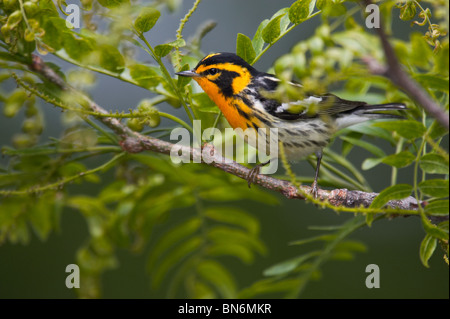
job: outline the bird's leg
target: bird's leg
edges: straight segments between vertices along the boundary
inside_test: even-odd
[[[315,174],[315,177],[312,185],[311,186],[312,190],[312,194],[314,198],[317,198],[318,192],[318,183],[317,183],[320,167],[322,156],[322,151],[318,151],[316,152],[317,162]]]
[[[261,167],[262,167],[270,163],[270,160],[266,161],[266,162],[258,164],[250,170],[250,171],[247,176],[248,186],[250,188],[252,184],[256,182],[256,177],[259,175]]]

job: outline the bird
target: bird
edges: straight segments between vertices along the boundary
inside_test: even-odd
[[[191,70],[176,72],[178,76],[189,77],[196,81],[203,90],[219,108],[232,128],[236,128],[257,130],[261,128],[270,129],[278,128],[278,139],[282,143],[287,160],[295,162],[313,153],[317,156],[317,162],[314,179],[311,188],[312,195],[317,198],[319,188],[318,184],[319,172],[324,148],[328,145],[333,134],[338,131],[349,126],[374,119],[384,119],[397,118],[401,116],[381,112],[390,111],[405,110],[406,106],[401,103],[392,103],[371,105],[365,102],[345,100],[333,94],[329,93],[319,95],[303,93],[300,99],[290,100],[275,98],[275,93],[283,81],[275,75],[259,71],[236,54],[228,52],[219,52],[207,55]],[[256,165],[250,172],[247,179],[250,187],[259,173],[259,168],[269,162]],[[289,81],[287,85],[300,92],[303,88],[301,84]],[[256,147],[256,140],[246,141]]]

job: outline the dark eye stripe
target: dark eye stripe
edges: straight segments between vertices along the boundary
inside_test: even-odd
[[[215,75],[220,72],[222,71],[223,72],[222,70],[215,68],[212,68],[208,69],[202,72],[201,74],[205,76],[208,75]]]
[[[220,70],[221,74],[220,73],[219,77],[211,81],[213,82],[219,87],[220,91],[224,96],[229,97],[233,96],[233,91],[232,87],[233,79],[240,76],[240,74],[234,71]]]

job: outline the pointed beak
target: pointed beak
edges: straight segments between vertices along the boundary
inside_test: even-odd
[[[188,70],[190,71],[183,71],[175,73],[175,74],[179,76],[190,77],[200,77],[201,75],[197,73],[193,70]]]

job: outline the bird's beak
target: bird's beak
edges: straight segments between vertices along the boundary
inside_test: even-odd
[[[183,71],[175,73],[175,74],[179,76],[190,77],[200,77],[201,75],[197,73],[193,70],[188,70],[190,71]]]

